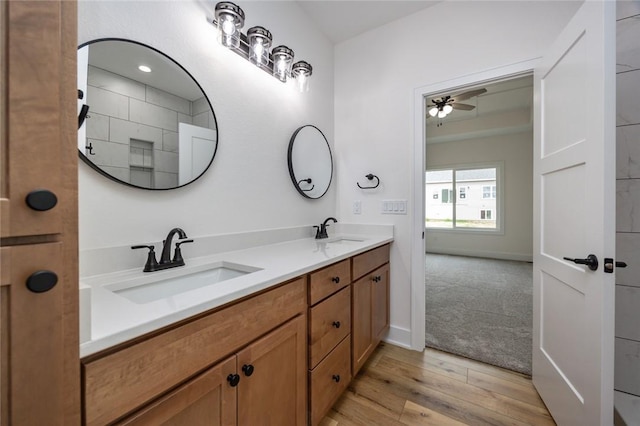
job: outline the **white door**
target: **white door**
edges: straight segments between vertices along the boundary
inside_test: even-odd
[[[534,303],[533,382],[558,425],[611,425],[613,421],[614,275],[604,272],[604,257],[615,257],[615,2],[586,1],[534,71]],[[596,271],[563,258],[587,258],[592,253],[600,262]]]
[[[216,150],[217,138],[217,134],[216,130],[184,123],[179,123],[179,163],[178,167],[179,177],[179,185],[184,185],[190,182],[199,176],[206,170],[210,163]]]

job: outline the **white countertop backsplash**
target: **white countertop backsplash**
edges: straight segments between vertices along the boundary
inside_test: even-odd
[[[86,356],[197,314],[219,306],[387,243],[393,241],[393,225],[364,225],[335,223],[328,228],[329,240],[315,240],[312,226],[277,229],[202,237],[193,236],[194,243],[182,246],[182,251],[186,266],[148,273],[142,271],[147,255],[147,250],[131,250],[130,246],[95,249],[80,252],[80,357]],[[204,265],[221,261],[251,266],[261,270],[238,277],[140,305],[105,288],[105,285],[120,281],[142,279],[152,276],[159,279],[183,275]],[[338,238],[355,238],[363,241],[351,241],[347,244],[326,244]],[[156,243],[157,257],[161,251],[161,243]]]

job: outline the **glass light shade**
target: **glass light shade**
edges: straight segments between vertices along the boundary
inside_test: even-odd
[[[267,65],[269,61],[269,50],[272,40],[272,36],[270,32],[263,27],[258,26],[250,28],[247,32],[247,37],[249,45],[249,57],[250,61],[257,65]]]
[[[241,37],[241,29],[244,24],[245,15],[242,9],[238,6],[231,2],[218,2],[215,7],[215,18],[217,23],[218,35],[218,41],[224,46],[230,48],[239,48]]]
[[[292,69],[292,75],[296,80],[298,88],[300,92],[305,92],[309,91],[309,78],[312,74],[312,66],[308,63],[304,61],[300,61],[293,64]]]
[[[435,117],[438,113],[438,108],[434,106],[429,110],[429,114],[431,117]]]
[[[288,79],[287,78],[291,73],[291,69],[293,62],[294,55],[294,51],[285,46],[281,45],[273,48],[272,52],[273,64],[273,75],[281,81],[284,82]]]
[[[446,117],[447,114],[442,110],[439,110],[438,114],[438,118],[442,118]]]
[[[448,104],[443,107],[443,109],[444,113],[448,115],[450,113],[453,111],[453,107],[449,104]]]

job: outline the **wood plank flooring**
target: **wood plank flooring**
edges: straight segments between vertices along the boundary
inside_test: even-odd
[[[322,421],[320,426],[377,425],[383,426],[404,425],[434,425],[438,426],[459,425],[532,425],[539,426],[555,424],[528,377],[524,375],[429,348],[421,353],[382,343],[376,350],[341,398]]]

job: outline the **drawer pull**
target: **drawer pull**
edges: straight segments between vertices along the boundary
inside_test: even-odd
[[[375,276],[371,279],[375,282],[380,282],[381,280],[381,276]]]
[[[340,321],[334,321],[331,325],[337,329],[339,329],[341,325]]]
[[[46,292],[52,289],[57,284],[58,278],[54,272],[46,270],[41,270],[35,272],[28,277],[26,281],[26,287],[31,291],[35,293],[41,293]]]
[[[332,381],[333,379],[336,383],[340,382],[340,375],[333,375],[332,377]]]
[[[229,374],[227,377],[227,381],[228,381],[231,387],[235,387],[239,384],[240,378],[241,377],[237,374]]]
[[[32,209],[38,211],[46,211],[51,209],[56,206],[58,200],[54,193],[48,190],[44,189],[34,190],[27,195],[25,200],[27,205]]]
[[[340,277],[336,276],[337,277],[333,277],[332,276],[331,281],[337,284],[340,282]]]
[[[242,366],[242,370],[247,377],[251,376],[253,374],[254,370],[254,366],[250,364],[246,364]]]

